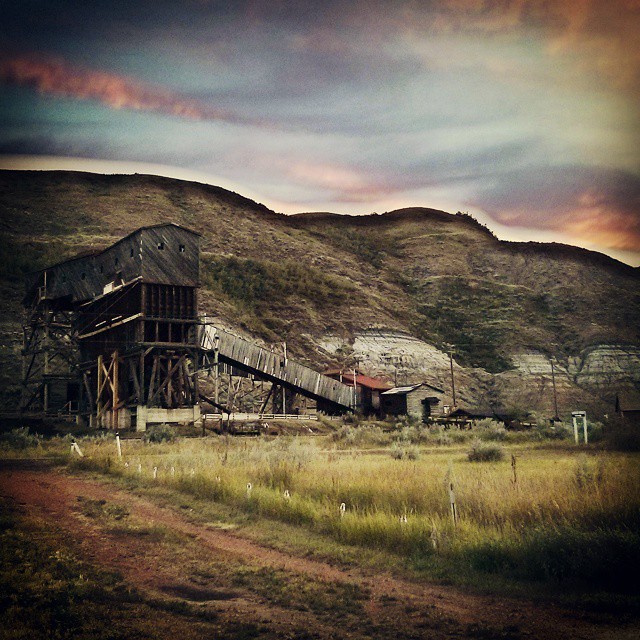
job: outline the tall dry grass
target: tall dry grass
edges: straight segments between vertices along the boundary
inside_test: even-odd
[[[446,446],[422,451],[418,460],[394,459],[388,455],[363,454],[353,450],[320,449],[319,440],[295,438],[268,441],[217,438],[204,440],[183,440],[168,445],[125,441],[123,460],[117,459],[113,441],[85,442],[86,456],[75,464],[129,477],[132,481],[170,486],[204,499],[220,501],[259,515],[312,528],[347,543],[389,550],[409,557],[444,558],[481,571],[505,572],[527,578],[579,578],[606,584],[631,578],[629,568],[640,561],[640,459],[632,454],[604,453],[579,454],[568,448],[515,448],[515,477],[510,454],[500,462],[470,463],[465,451]],[[453,484],[458,521],[452,522],[449,487]]]

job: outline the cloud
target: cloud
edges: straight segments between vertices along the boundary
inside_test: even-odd
[[[258,124],[258,120],[250,120],[230,111],[211,107],[199,101],[190,99],[161,87],[140,82],[132,78],[103,71],[78,67],[58,58],[50,58],[40,55],[6,56],[0,59],[0,82],[9,85],[28,86],[44,94],[87,100],[98,101],[114,109],[124,109],[155,112],[186,119],[221,121],[242,124]]]
[[[612,249],[640,251],[640,177],[623,171],[576,166],[558,167],[535,167],[501,176],[493,187],[486,190],[477,197],[478,203],[497,222],[510,227],[533,227],[564,233],[573,238],[581,245],[595,244]]]

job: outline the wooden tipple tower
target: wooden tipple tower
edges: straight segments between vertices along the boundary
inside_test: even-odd
[[[24,409],[54,413],[76,404],[78,415],[97,427],[145,430],[147,423],[200,423],[197,381],[198,354],[197,331],[197,292],[199,284],[200,234],[174,224],[162,224],[139,229],[100,253],[63,262],[34,274],[29,282],[25,302],[28,309],[25,336]],[[53,371],[54,362],[59,370]]]

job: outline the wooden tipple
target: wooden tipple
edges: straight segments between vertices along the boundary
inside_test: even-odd
[[[147,423],[199,423],[198,388],[197,295],[199,284],[200,235],[183,227],[169,223],[140,228],[100,253],[65,261],[34,274],[29,280],[25,302],[28,311],[25,326],[25,354],[23,409],[53,414],[70,409],[96,427],[145,430]]]

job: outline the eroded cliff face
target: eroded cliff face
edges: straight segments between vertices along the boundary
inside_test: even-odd
[[[625,386],[640,386],[640,348],[632,346],[612,345],[602,344],[586,349],[577,357],[570,359],[568,363],[568,371],[573,377],[576,383],[582,386],[606,387]]]
[[[458,403],[481,407],[515,404],[540,410],[549,406],[551,380],[549,354],[558,357],[556,387],[565,406],[596,400],[604,407],[620,388],[640,387],[640,270],[593,252],[564,245],[501,242],[469,216],[419,208],[362,216],[346,216],[326,213],[285,216],[221,188],[149,176],[104,176],[67,172],[0,172],[0,211],[3,221],[4,254],[0,266],[0,298],[4,304],[0,328],[0,404],[12,410],[19,392],[22,282],[25,273],[84,252],[104,248],[140,226],[172,221],[202,233],[200,313],[214,316],[217,323],[261,344],[286,344],[290,355],[318,370],[335,365],[351,367],[357,359],[362,370],[401,383],[424,380],[451,393],[449,355],[431,345],[454,344],[454,373]]]
[[[555,360],[553,366],[549,357],[539,352],[527,351],[516,354],[513,358],[514,369],[494,375],[480,369],[463,367],[453,359],[453,373],[458,404],[485,410],[495,407],[517,408],[552,415],[555,411],[553,388],[554,376],[558,408],[561,413],[583,407],[602,413],[613,411],[612,400],[618,391],[640,387],[640,349],[632,346],[596,345],[564,360]],[[404,332],[382,329],[370,329],[356,334],[351,341],[329,334],[320,340],[319,346],[347,369],[356,365],[367,374],[400,384],[424,382],[440,387],[445,391],[447,403],[452,400],[452,381],[449,355],[433,346]]]

